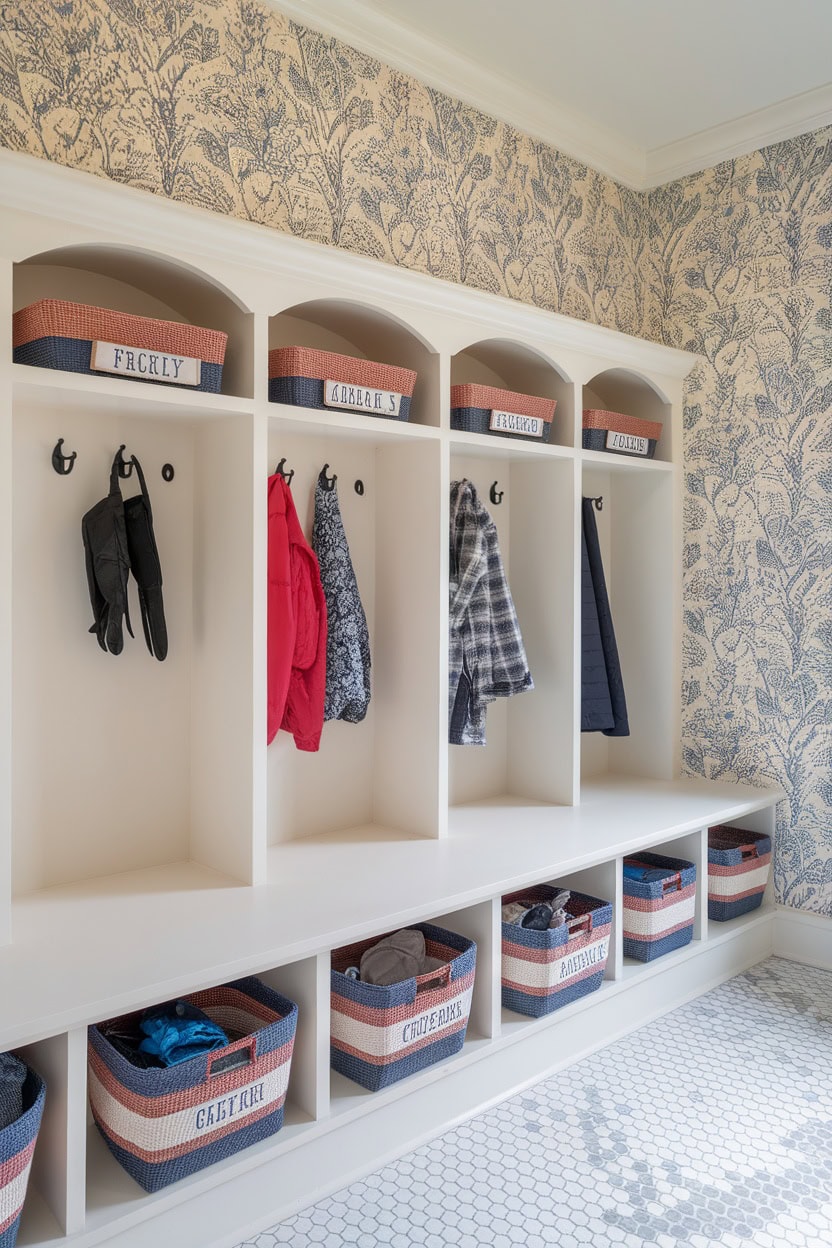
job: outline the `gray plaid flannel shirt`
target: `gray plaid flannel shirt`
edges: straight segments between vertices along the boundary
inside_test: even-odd
[[[449,666],[449,741],[454,744],[485,744],[485,718],[487,704],[499,697],[508,697],[533,687],[516,613],[501,559],[496,527],[470,481],[464,480],[451,484],[450,533],[450,643]]]

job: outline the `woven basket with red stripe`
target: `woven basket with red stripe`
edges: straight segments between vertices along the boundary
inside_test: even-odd
[[[296,346],[272,349],[269,353],[269,397],[271,401],[324,410],[336,409],[354,411],[370,416],[408,421],[411,400],[417,377],[416,371],[399,366],[384,364],[328,351]]]
[[[376,937],[333,952],[331,976],[331,1065],[335,1070],[374,1092],[461,1050],[464,1041],[471,1004],[475,972],[476,944],[462,936],[429,924],[415,924],[424,933],[427,956],[443,960],[444,965],[435,971],[388,986],[373,985],[349,978],[344,971],[359,964],[362,954],[383,937]]]
[[[642,867],[661,872],[659,878],[647,882],[623,877],[623,951],[625,956],[642,961],[651,961],[692,941],[695,915],[696,865],[689,861],[646,852],[624,860],[624,866]]]
[[[708,917],[716,921],[727,921],[759,907],[762,903],[771,865],[771,837],[728,825],[716,825],[708,830]]]
[[[507,1009],[535,1017],[543,1016],[601,987],[608,957],[612,916],[612,903],[573,891],[567,904],[568,923],[539,932],[510,923],[502,923],[502,1004]],[[503,903],[522,901],[533,905],[551,901],[559,890],[556,886],[542,885],[515,892],[503,897]]]
[[[227,1046],[167,1068],[137,1066],[112,1045],[100,1027],[89,1028],[89,1080],[90,1102],[95,1122],[114,1157],[147,1192],[157,1190],[275,1133],[282,1125],[297,1018],[297,1006],[251,976],[217,988],[197,992],[185,997],[234,1038]],[[113,1021],[127,1028],[138,1019],[135,1013]]]
[[[13,314],[13,360],[19,363],[88,374],[107,373],[156,384],[169,384],[206,392],[220,392],[227,339],[226,333],[187,324],[135,315],[63,300],[43,299]],[[111,345],[121,351],[112,367],[113,351],[103,349]],[[196,376],[195,385],[180,381],[179,376]]]
[[[43,1080],[29,1067],[22,1089],[23,1112],[16,1120],[0,1131],[0,1248],[14,1248],[16,1240],[35,1148],[42,1117],[45,1098],[45,1086]]]
[[[599,450],[614,454],[635,455],[647,458],[653,458],[663,427],[661,423],[606,410],[594,409],[584,409],[582,419],[582,445],[584,449]]]
[[[451,427],[456,430],[486,434],[493,436],[548,442],[556,404],[555,400],[484,385],[471,383],[451,386]]]

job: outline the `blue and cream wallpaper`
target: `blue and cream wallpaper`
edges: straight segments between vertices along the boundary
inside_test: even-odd
[[[692,349],[703,356],[688,382],[685,412],[686,499],[685,516],[684,759],[691,773],[781,783],[786,790],[776,867],[777,893],[787,904],[832,915],[832,130],[800,137],[641,195],[548,146],[334,40],[293,23],[262,0],[0,0],[0,144],[182,201],[622,330]]]
[[[684,416],[685,496],[683,745],[686,768],[694,774],[782,784],[788,796],[780,823],[775,869],[778,896],[789,905],[832,915],[832,307],[832,128],[777,144],[649,193],[651,258],[659,321],[666,342],[701,353],[702,360],[687,381]]]

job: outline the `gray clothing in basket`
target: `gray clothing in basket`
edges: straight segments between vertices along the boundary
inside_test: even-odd
[[[485,744],[485,720],[487,704],[499,697],[508,697],[534,688],[517,617],[501,558],[496,527],[470,481],[462,480],[451,484],[450,531],[450,643],[449,666],[449,741],[453,744]]]
[[[368,629],[342,521],[336,486],[328,491],[319,481],[316,487],[312,547],[318,561],[327,614],[326,676],[324,716],[325,721],[340,719],[353,723],[359,723],[366,715],[371,695],[371,659]]]
[[[22,1100],[22,1090],[27,1074],[26,1065],[11,1053],[0,1053],[0,1130],[4,1129],[21,1117],[23,1111]]]

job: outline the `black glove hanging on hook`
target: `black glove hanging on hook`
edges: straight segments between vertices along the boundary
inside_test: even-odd
[[[160,661],[166,659],[168,644],[162,592],[162,572],[153,527],[152,510],[143,470],[137,458],[133,455],[132,459],[141,487],[141,493],[124,501],[124,511],[130,567],[138,587],[144,634],[149,652]]]
[[[88,585],[94,620],[90,632],[95,633],[100,647],[118,656],[123,650],[123,621],[126,617],[128,631],[133,635],[129,617],[127,589],[130,563],[123,501],[119,485],[119,452],[114,458],[111,470],[109,495],[92,507],[82,518],[82,539],[84,544]]]

